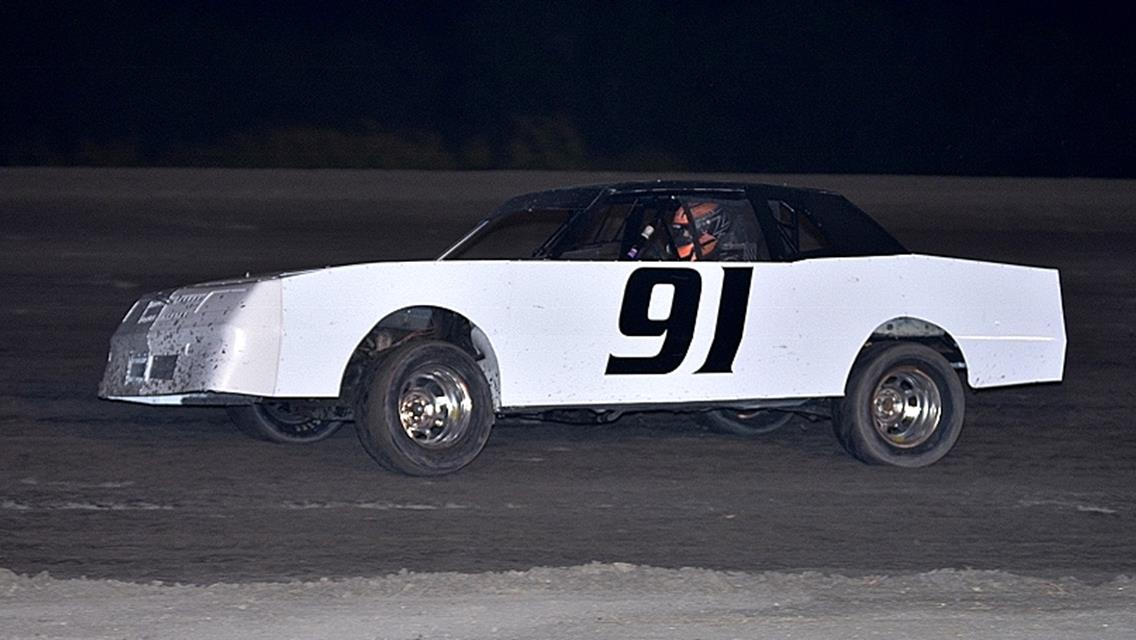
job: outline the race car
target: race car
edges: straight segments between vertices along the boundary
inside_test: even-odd
[[[842,195],[819,190],[745,183],[654,181],[572,187],[522,195],[506,202],[435,260],[364,263],[193,285],[146,295],[129,310],[114,336],[99,393],[101,398],[159,405],[225,405],[238,428],[255,437],[282,443],[317,442],[351,421],[367,453],[386,469],[414,475],[442,475],[465,467],[481,453],[497,417],[574,413],[610,419],[628,411],[682,411],[720,430],[750,435],[774,428],[797,412],[830,414],[837,439],[850,454],[867,463],[920,467],[939,461],[956,443],[964,422],[964,383],[979,388],[1062,380],[1066,340],[1057,270],[914,254]]]

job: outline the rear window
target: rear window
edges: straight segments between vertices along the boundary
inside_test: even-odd
[[[777,228],[778,235],[777,240],[783,256],[788,259],[831,253],[832,245],[812,220],[805,209],[793,206],[781,200],[768,200],[767,203]]]

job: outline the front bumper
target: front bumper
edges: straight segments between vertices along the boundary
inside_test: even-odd
[[[274,393],[280,348],[281,298],[279,280],[217,285],[200,285],[146,295],[135,303],[112,338],[107,364],[99,390],[101,398],[153,404],[238,404],[242,396],[270,396]]]

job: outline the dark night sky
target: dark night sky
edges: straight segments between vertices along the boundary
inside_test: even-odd
[[[582,166],[636,169],[655,165],[696,170],[1122,176],[1136,176],[1136,79],[1135,10],[1094,8],[1086,3],[1027,2],[1022,4],[819,1],[725,5],[639,1],[616,3],[251,3],[5,2],[0,7],[0,163],[319,164],[322,157],[263,153],[273,131],[304,129],[315,146],[352,148],[349,140],[379,133],[414,142],[411,155],[428,146],[446,155],[440,166]],[[399,161],[345,152],[327,164],[386,166]]]

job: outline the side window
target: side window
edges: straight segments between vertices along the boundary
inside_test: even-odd
[[[567,260],[704,261],[762,261],[771,259],[769,246],[750,200],[742,194],[729,192],[709,193],[652,194],[618,194],[575,216],[561,237],[556,239],[550,253],[552,259]]]
[[[828,250],[831,245],[804,211],[799,211],[786,202],[778,200],[769,200],[768,205],[778,230],[778,238],[783,254],[791,258],[801,256],[820,254]]]
[[[624,259],[670,261],[752,261],[769,259],[768,246],[749,200],[729,194],[664,196],[646,208],[643,216],[628,218],[636,221],[625,239],[627,247],[623,253]]]
[[[728,222],[728,226],[718,239],[717,251],[711,254],[710,259],[718,261],[766,261],[770,258],[767,244],[749,200],[744,198],[716,201],[722,208],[723,214]]]

